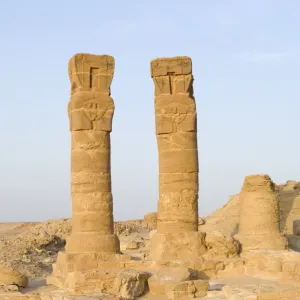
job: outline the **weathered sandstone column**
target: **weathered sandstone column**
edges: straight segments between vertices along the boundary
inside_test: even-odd
[[[70,289],[99,288],[106,279],[108,267],[102,262],[120,260],[120,245],[118,237],[114,234],[113,203],[111,188],[110,143],[110,133],[112,129],[112,122],[114,111],[114,103],[110,95],[110,88],[114,71],[114,58],[107,55],[75,54],[69,62],[69,74],[71,85],[71,95],[68,110],[71,138],[71,185],[72,207],[72,232],[67,240],[65,252],[60,252],[56,262],[53,266],[53,274],[48,278],[47,283]],[[106,270],[104,276],[99,270],[104,269]],[[113,267],[117,269],[118,264]],[[109,280],[113,280],[110,275]]]
[[[240,216],[239,231],[236,237],[242,244],[242,251],[258,249],[268,249],[272,250],[281,249],[285,249],[286,245],[286,239],[279,231],[279,213],[277,196],[275,193],[275,186],[271,179],[268,175],[252,175],[246,177],[240,194]]]
[[[114,110],[114,104],[110,94],[110,87],[114,71],[114,58],[106,55],[77,54],[70,59],[69,66],[69,75],[71,83],[71,96],[68,108],[71,136],[71,185],[72,207],[72,233],[67,242],[66,251],[71,252],[110,252],[115,253],[119,252],[119,239],[114,235],[113,218],[113,203],[111,189],[110,150],[110,133],[112,129],[112,121]]]
[[[155,106],[156,132],[159,155],[159,193],[157,227],[157,232],[151,240],[151,258],[156,260],[161,259],[189,258],[198,256],[206,249],[203,245],[204,234],[198,232],[198,164],[197,141],[196,106],[193,91],[192,63],[190,57],[176,57],[172,58],[161,58],[151,61],[151,74],[155,87]]]

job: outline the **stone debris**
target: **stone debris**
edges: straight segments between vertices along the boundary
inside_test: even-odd
[[[167,292],[166,292],[168,299],[173,300],[183,300],[192,298],[196,298],[206,296],[208,291],[209,285],[208,281],[200,280],[189,280],[191,281],[186,281],[173,284],[167,287]]]
[[[142,295],[147,287],[147,281],[151,274],[145,272],[134,270],[128,269],[124,269],[119,272],[117,278],[116,276],[115,285],[116,294],[125,299],[134,299]]]
[[[207,252],[204,255],[205,257],[210,258],[224,258],[236,257],[239,255],[241,247],[240,243],[232,237],[228,237],[224,236],[221,232],[213,231],[215,232],[206,233],[205,242],[207,248]]]
[[[148,279],[149,291],[152,296],[165,296],[168,290],[168,287],[172,288],[175,285],[181,282],[188,281],[192,278],[191,270],[187,268],[161,268],[163,269],[159,269]]]

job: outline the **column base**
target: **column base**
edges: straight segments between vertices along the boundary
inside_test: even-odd
[[[113,289],[114,281],[119,271],[125,267],[125,263],[131,260],[131,256],[118,254],[101,252],[87,253],[76,253],[58,252],[57,260],[53,267],[53,274],[47,278],[47,284],[54,285],[61,289],[67,290],[75,293],[88,292],[111,292]]]
[[[150,253],[149,260],[161,261],[164,260],[172,260],[185,259],[189,260],[199,258],[206,252],[205,237],[206,234],[202,232],[191,232],[169,233],[160,233],[156,232],[152,237],[150,243]]]
[[[243,252],[253,250],[284,250],[287,248],[288,244],[287,240],[284,235],[280,233],[274,234],[270,233],[269,235],[263,234],[238,234],[233,237],[240,242],[241,246],[241,251]]]
[[[101,252],[108,253],[120,253],[120,242],[118,236],[114,234],[106,235],[101,235],[96,232],[81,232],[77,233],[73,233],[67,238],[66,243],[66,252],[71,253],[103,253]]]

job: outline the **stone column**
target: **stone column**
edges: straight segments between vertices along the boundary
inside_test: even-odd
[[[156,132],[159,155],[159,193],[157,227],[157,233],[152,237],[150,257],[155,260],[164,259],[189,258],[201,255],[204,250],[204,234],[198,233],[198,163],[197,140],[196,107],[193,91],[192,63],[190,57],[176,57],[172,58],[161,58],[151,61],[151,74],[155,87],[155,108]]]
[[[69,74],[71,85],[71,95],[68,107],[68,111],[71,136],[71,185],[72,207],[72,233],[67,239],[65,252],[59,252],[56,262],[53,266],[53,275],[47,278],[47,283],[74,291],[93,290],[103,290],[106,284],[111,284],[121,261],[130,260],[130,257],[120,255],[120,243],[118,237],[114,234],[113,203],[111,188],[110,143],[110,133],[112,129],[112,122],[114,111],[114,103],[110,95],[110,88],[114,71],[114,58],[107,55],[75,54],[69,62]],[[110,268],[114,269],[113,273]]]
[[[110,87],[114,71],[114,57],[106,55],[77,54],[70,59],[69,66],[69,74],[71,85],[71,95],[68,110],[72,140],[71,145],[71,185],[72,207],[72,233],[67,242],[66,252],[110,252],[115,253],[119,252],[119,240],[114,234],[113,203],[111,189],[110,156],[110,133],[112,129],[112,122],[114,111],[114,103],[110,95]]]
[[[69,66],[69,74],[71,85],[71,96],[68,108],[71,135],[72,139],[71,146],[71,185],[72,207],[72,233],[67,242],[66,251],[71,252],[106,252],[115,253],[119,252],[119,240],[114,234],[113,211],[113,202],[111,190],[110,141],[110,133],[112,129],[112,122],[114,111],[114,103],[110,95],[110,86],[113,78],[114,68],[114,58],[106,55],[77,54],[70,59]]]
[[[279,208],[277,196],[275,192],[275,185],[268,175],[252,175],[250,176],[246,176],[240,195],[240,217],[239,230],[238,234],[235,238],[239,240],[242,245],[242,251],[261,249],[278,250],[286,248],[287,243],[285,237],[279,232]]]

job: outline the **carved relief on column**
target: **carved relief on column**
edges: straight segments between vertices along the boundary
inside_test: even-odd
[[[155,110],[156,132],[159,156],[159,194],[157,222],[157,233],[152,240],[152,256],[155,260],[169,257],[180,258],[191,256],[197,256],[203,252],[203,235],[198,232],[198,167],[196,106],[193,94],[193,86],[192,63],[190,57],[176,57],[172,58],[161,58],[151,61],[151,74],[155,88]],[[172,247],[176,248],[179,253],[169,253],[168,250]],[[171,240],[176,241],[175,245],[167,245]]]
[[[113,78],[114,68],[114,59],[112,56],[104,55],[100,56],[87,54],[80,54],[73,56],[69,63],[69,76],[71,84],[71,101],[69,102],[68,111],[71,131],[86,130],[98,130],[111,132],[112,128],[112,121],[114,110],[114,104],[112,99],[110,96],[110,86]]]
[[[114,71],[114,58],[106,55],[77,54],[70,59],[69,66],[69,76],[71,84],[71,96],[68,108],[68,112],[72,136],[71,159],[71,183],[72,205],[72,233],[66,247],[69,252],[87,252],[91,251],[100,252],[119,252],[119,240],[113,233],[113,201],[111,191],[110,136],[114,111],[114,103],[110,95],[110,88]]]

